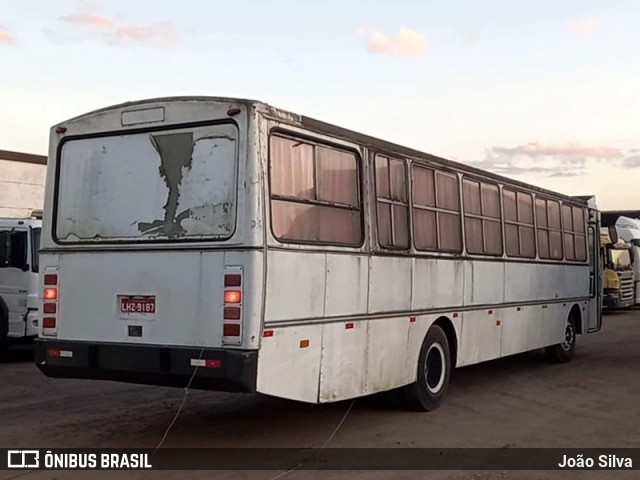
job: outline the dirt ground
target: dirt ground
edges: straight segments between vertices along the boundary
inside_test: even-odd
[[[429,414],[402,411],[387,394],[357,400],[328,447],[640,447],[640,310],[606,315],[602,332],[580,338],[575,358],[566,365],[549,364],[538,351],[462,369],[455,372],[445,404],[438,410]],[[184,396],[184,390],[103,382],[47,379],[35,368],[29,348],[15,348],[8,363],[0,365],[0,448],[123,447],[154,448],[162,438]],[[164,447],[322,447],[342,419],[351,402],[317,406],[252,395],[216,393],[191,390],[177,420],[166,439]],[[414,479],[527,479],[640,478],[639,472],[468,472],[298,471],[287,474],[286,479]],[[172,479],[176,478],[273,479],[282,471],[206,472],[30,472],[0,471],[0,479],[19,479],[114,478]]]

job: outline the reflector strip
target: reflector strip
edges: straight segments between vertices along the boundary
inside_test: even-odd
[[[193,367],[218,368],[221,367],[221,360],[217,359],[192,359],[190,361],[190,365]]]
[[[46,354],[50,357],[61,358],[72,358],[73,356],[73,352],[68,350],[52,349],[48,349]]]

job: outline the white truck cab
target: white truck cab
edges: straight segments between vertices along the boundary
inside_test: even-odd
[[[5,356],[10,343],[25,341],[29,341],[37,336],[39,319],[38,278],[39,265],[38,260],[38,251],[40,242],[41,222],[41,211],[34,211],[31,218],[0,218],[0,358]]]

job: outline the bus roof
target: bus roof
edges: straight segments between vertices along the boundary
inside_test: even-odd
[[[451,160],[364,134],[309,117],[278,108],[257,100],[226,97],[202,96],[178,96],[146,99],[128,102],[95,110],[67,120],[53,127],[82,119],[113,110],[153,103],[184,102],[204,102],[242,104],[249,108],[253,107],[273,118],[297,122],[301,126],[309,130],[329,135],[386,153],[399,155],[422,160],[447,167],[465,173],[481,177],[546,195],[566,200],[581,205],[587,205],[589,196],[572,196],[549,190],[466,164]]]

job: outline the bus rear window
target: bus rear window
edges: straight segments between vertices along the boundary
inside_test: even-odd
[[[198,128],[76,139],[64,142],[60,157],[55,232],[59,242],[137,241],[191,239],[208,239],[219,240],[229,238],[235,229],[238,143],[237,128],[229,123]]]

